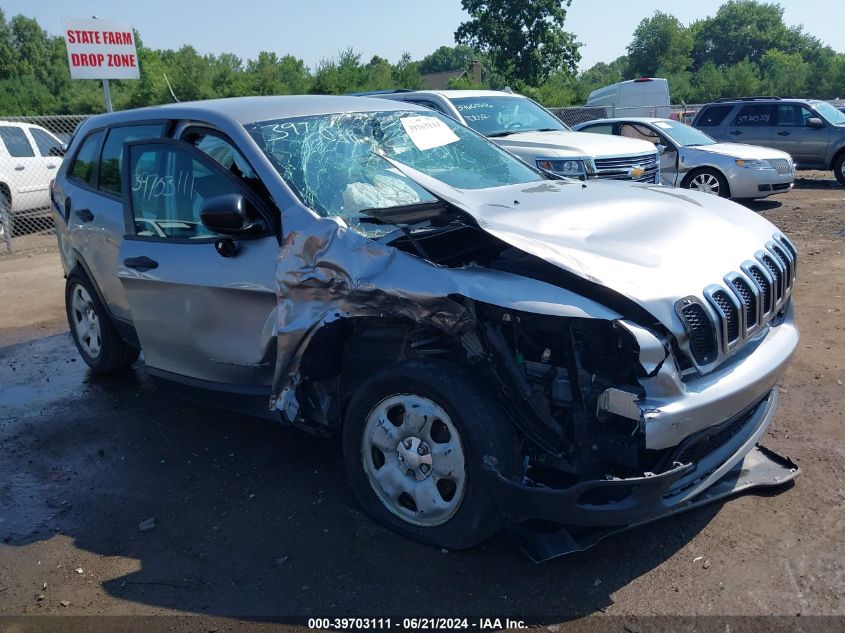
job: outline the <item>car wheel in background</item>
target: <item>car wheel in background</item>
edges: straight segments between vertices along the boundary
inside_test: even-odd
[[[836,158],[833,165],[834,174],[837,180],[840,184],[845,185],[845,152],[841,152]]]
[[[128,345],[120,336],[112,323],[108,313],[100,301],[96,292],[85,274],[76,269],[67,277],[65,299],[67,316],[72,337],[80,354],[87,365],[97,372],[106,373],[128,368],[136,361],[139,355],[139,350]]]
[[[408,361],[393,366],[367,379],[355,393],[345,413],[343,436],[344,459],[355,496],[367,513],[386,526],[407,537],[432,545],[453,549],[470,547],[486,540],[501,528],[501,520],[493,499],[486,488],[482,465],[483,460],[494,460],[501,473],[512,473],[518,464],[517,440],[512,424],[496,403],[495,396],[482,386],[474,376],[461,367],[441,362]]]
[[[727,181],[721,173],[714,169],[706,168],[692,171],[684,180],[682,186],[688,189],[695,190],[726,198],[730,197],[729,186]]]

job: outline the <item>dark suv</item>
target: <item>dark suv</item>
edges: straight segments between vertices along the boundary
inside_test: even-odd
[[[809,169],[833,169],[836,179],[845,186],[845,114],[827,102],[808,99],[793,99],[774,97],[749,97],[737,99],[723,99],[707,105],[699,111],[692,124],[717,140],[760,145],[789,152],[798,168]]]

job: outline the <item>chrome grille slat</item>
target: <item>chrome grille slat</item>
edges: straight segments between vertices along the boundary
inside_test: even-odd
[[[702,361],[710,356],[702,352],[710,342],[720,352],[709,363],[714,363],[737,348],[768,325],[788,302],[796,278],[797,262],[797,252],[791,242],[779,232],[760,250],[754,254],[754,259],[747,260],[739,267],[741,272],[733,271],[724,276],[723,283],[707,286],[703,291],[705,301],[703,305],[690,296],[679,302],[675,309],[683,322],[688,335],[690,351],[699,367],[708,364]]]
[[[655,182],[659,168],[659,160],[655,153],[635,156],[606,158],[598,158],[593,161],[596,169],[595,178],[602,179],[632,180],[638,182]],[[642,167],[645,171],[640,177],[632,178],[629,171],[636,166]]]
[[[792,173],[792,168],[789,160],[785,159],[767,159],[768,161],[777,172],[779,174],[784,175],[788,175]]]

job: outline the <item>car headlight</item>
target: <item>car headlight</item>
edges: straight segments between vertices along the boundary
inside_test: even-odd
[[[749,160],[739,159],[734,162],[737,166],[745,168],[758,170],[769,169],[774,169],[770,162],[764,159],[762,160]]]
[[[586,180],[586,169],[584,160],[562,159],[558,160],[550,159],[540,159],[536,161],[537,167],[543,170],[568,177],[582,180]]]

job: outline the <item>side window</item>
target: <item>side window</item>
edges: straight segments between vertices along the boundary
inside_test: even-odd
[[[35,155],[32,145],[22,129],[16,126],[0,126],[0,137],[10,156],[18,158],[34,157]]]
[[[103,131],[97,131],[86,138],[83,142],[74,159],[74,161],[69,171],[69,177],[74,180],[93,186],[93,179],[95,172],[95,168],[103,135]]]
[[[42,157],[57,156],[62,156],[62,143],[56,137],[42,129],[34,127],[29,128],[39,152]]]
[[[604,134],[613,134],[614,124],[600,124],[581,129],[581,132],[595,133]]]
[[[130,148],[128,174],[131,187],[131,209],[136,234],[140,236],[191,240],[217,236],[200,222],[200,213],[204,201],[217,196],[242,193],[236,184],[218,172],[214,163],[201,161],[195,154],[181,147],[165,145],[141,145]]]
[[[715,127],[721,125],[725,118],[734,106],[730,105],[716,105],[714,106],[706,107],[696,122],[696,127]]]
[[[192,145],[213,159],[225,169],[241,180],[264,200],[270,203],[271,199],[264,185],[244,156],[229,139],[220,133],[213,130],[198,128],[190,128],[182,134],[182,140]]]
[[[773,107],[768,104],[754,104],[752,105],[746,105],[741,108],[737,114],[734,121],[734,126],[745,127],[764,127],[773,125]]]
[[[161,123],[144,125],[126,126],[113,128],[109,131],[103,148],[100,166],[99,179],[99,189],[116,194],[121,194],[121,167],[124,143],[129,141],[161,137],[165,126]]]
[[[658,134],[649,128],[645,126],[634,124],[625,123],[620,126],[619,135],[625,137],[641,140],[644,140],[655,144],[659,143],[660,139]]]

